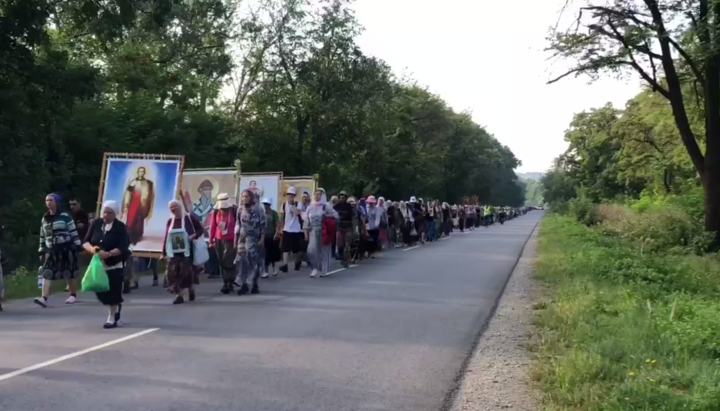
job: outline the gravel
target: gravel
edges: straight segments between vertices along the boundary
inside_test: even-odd
[[[471,358],[454,399],[451,411],[488,411],[493,410],[533,411],[540,409],[540,395],[530,382],[530,371],[531,357],[526,348],[531,341],[533,308],[536,294],[535,282],[532,278],[532,265],[536,254],[537,230],[535,230],[526,245],[520,260],[513,272],[495,313],[486,330],[481,336]]]

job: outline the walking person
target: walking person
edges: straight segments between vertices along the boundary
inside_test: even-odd
[[[281,242],[281,247],[283,255],[283,264],[280,268],[281,272],[287,273],[291,255],[295,255],[295,271],[299,270],[302,262],[301,258],[301,254],[303,250],[303,237],[302,228],[300,220],[301,216],[301,207],[295,199],[296,195],[296,188],[291,186],[287,189],[286,196],[287,200],[283,204],[279,214],[280,220],[283,225],[283,230]]]
[[[354,231],[353,233],[354,221],[352,220],[357,219],[354,208],[348,201],[347,194],[345,191],[341,191],[338,195],[338,203],[333,207],[338,215],[337,241],[338,252],[342,259],[342,265],[345,269],[349,267],[351,258],[351,250]]]
[[[128,234],[125,224],[117,219],[119,211],[119,204],[114,201],[106,201],[103,205],[101,211],[101,218],[97,218],[91,223],[84,240],[83,249],[92,255],[97,254],[102,261],[103,268],[108,277],[110,290],[96,293],[98,300],[104,305],[108,307],[108,316],[103,328],[108,329],[117,327],[121,317],[123,298],[122,294],[124,275],[127,260],[130,255]]]
[[[366,201],[368,206],[367,211],[367,233],[368,239],[366,249],[370,259],[374,258],[374,254],[380,249],[380,228],[387,223],[387,217],[385,214],[384,209],[377,206],[375,196],[369,196]]]
[[[319,272],[320,277],[324,277],[328,275],[331,262],[331,256],[332,238],[335,234],[335,223],[337,214],[333,208],[327,203],[325,192],[321,187],[314,192],[313,200],[306,210],[306,217],[304,226],[305,234],[305,238],[308,244],[308,256],[312,267],[311,278],[316,277]]]
[[[182,204],[177,200],[171,200],[168,205],[172,216],[167,222],[163,252],[164,258],[167,262],[166,275],[168,282],[168,291],[175,295],[174,304],[181,304],[185,302],[184,295],[186,290],[190,301],[194,301],[196,297],[194,287],[195,267],[193,263],[193,240],[202,237],[204,230],[202,223],[192,214],[185,214]]]
[[[235,243],[237,252],[236,261],[238,273],[236,283],[241,285],[236,294],[241,295],[249,293],[254,294],[259,294],[258,280],[263,269],[265,260],[263,251],[265,238],[266,218],[262,209],[256,203],[256,197],[251,191],[246,189],[241,193],[241,200],[242,204],[238,211]]]
[[[220,290],[224,295],[234,291],[233,285],[236,275],[236,268],[235,263],[236,255],[236,251],[234,246],[237,208],[227,193],[222,193],[217,196],[217,200],[210,218],[209,245],[213,249],[216,257],[220,276],[224,282]]]
[[[262,201],[265,213],[266,222],[265,237],[265,269],[262,278],[269,278],[270,269],[272,268],[272,275],[277,277],[278,271],[276,265],[281,259],[281,252],[279,243],[282,230],[282,226],[277,212],[271,208],[271,200],[268,198],[263,198]]]
[[[42,293],[41,297],[35,298],[34,303],[46,309],[51,289],[52,281],[63,279],[67,281],[70,295],[66,300],[65,304],[73,304],[77,302],[77,286],[76,279],[78,275],[78,252],[81,246],[81,242],[72,216],[66,212],[60,211],[61,198],[58,194],[53,193],[46,195],[45,202],[47,210],[41,221],[39,244],[40,259],[42,263],[41,274],[43,278]]]

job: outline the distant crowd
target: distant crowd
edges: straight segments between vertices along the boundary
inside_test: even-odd
[[[41,221],[38,252],[41,265],[39,272],[41,295],[33,300],[37,305],[47,308],[53,281],[67,281],[65,304],[76,304],[81,260],[89,261],[94,278],[83,278],[83,288],[95,291],[100,302],[109,308],[103,328],[116,328],[121,320],[123,295],[139,287],[138,273],[152,270],[154,286],[159,286],[158,263],[163,259],[165,267],[163,286],[173,297],[173,305],[196,300],[195,286],[203,273],[222,280],[221,294],[260,294],[259,280],[288,272],[291,266],[298,272],[304,264],[310,269],[310,278],[329,276],[332,260],[338,260],[344,269],[389,249],[418,246],[437,241],[457,230],[461,232],[504,222],[525,214],[528,209],[474,204],[451,205],[445,202],[412,197],[407,201],[392,201],[371,195],[364,198],[355,198],[342,191],[329,200],[321,187],[312,194],[305,192],[298,197],[295,187],[289,187],[278,210],[272,208],[270,199],[258,197],[257,193],[247,189],[241,193],[239,206],[226,192],[216,196],[214,209],[205,224],[176,199],[167,204],[171,215],[166,224],[164,245],[160,258],[132,258],[127,226],[117,218],[122,213],[116,201],[106,201],[101,208],[101,215],[91,221],[79,201],[71,198],[69,213],[63,210],[61,197],[55,193],[45,196],[46,212]],[[0,302],[5,294],[0,274]]]

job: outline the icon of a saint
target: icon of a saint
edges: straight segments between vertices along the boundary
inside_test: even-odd
[[[154,183],[146,178],[146,167],[139,167],[135,178],[131,179],[126,185],[121,208],[121,219],[125,218],[129,238],[131,245],[136,245],[142,238],[144,234],[144,229],[147,222],[152,216],[155,196],[154,187]]]

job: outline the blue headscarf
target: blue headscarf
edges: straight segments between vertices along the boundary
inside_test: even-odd
[[[56,204],[58,210],[60,210],[62,203],[62,198],[59,194],[55,193],[51,193],[46,196],[47,197],[52,197],[54,200]]]

